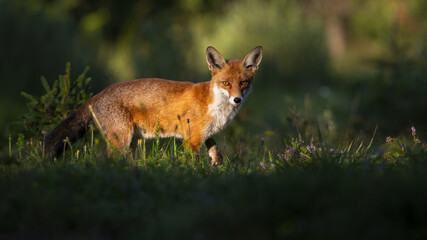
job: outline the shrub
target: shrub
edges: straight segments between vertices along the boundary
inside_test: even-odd
[[[88,66],[73,82],[71,79],[71,68],[70,63],[66,63],[66,70],[64,75],[59,75],[58,79],[54,81],[52,86],[49,85],[45,77],[41,76],[41,82],[46,92],[43,96],[38,97],[25,92],[20,93],[29,100],[27,104],[29,110],[26,115],[23,116],[23,124],[26,131],[29,131],[32,136],[39,136],[55,127],[60,122],[65,119],[81,105],[89,99],[93,94],[89,91],[91,78],[85,76],[89,70]]]

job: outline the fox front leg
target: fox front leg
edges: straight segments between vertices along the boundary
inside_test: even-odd
[[[209,137],[205,142],[205,143],[207,147],[209,156],[212,158],[211,166],[215,166],[222,163],[222,155],[220,152],[216,143],[212,137]]]

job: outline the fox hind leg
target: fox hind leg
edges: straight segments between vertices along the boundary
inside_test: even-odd
[[[109,144],[107,144],[109,153],[110,152],[116,150],[118,150],[124,153],[127,149],[128,151],[132,138],[132,132],[130,129],[127,131],[122,131],[124,130],[110,132],[106,135],[109,142]]]
[[[102,130],[107,141],[107,150],[110,156],[115,150],[125,153],[129,149],[132,139],[134,131],[132,124],[124,119],[117,120],[113,122],[101,123],[103,127]]]

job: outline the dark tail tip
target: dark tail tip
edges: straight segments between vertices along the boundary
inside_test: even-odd
[[[73,143],[83,136],[87,130],[87,124],[88,122],[83,119],[79,118],[76,114],[72,114],[70,117],[60,123],[46,138],[45,144],[46,154],[52,157],[59,157],[64,151],[68,147],[67,138],[70,143]]]

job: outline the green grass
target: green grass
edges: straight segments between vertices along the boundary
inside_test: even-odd
[[[409,138],[402,152],[400,138],[384,144],[366,143],[350,143],[340,148],[314,142],[301,139],[288,139],[279,153],[273,153],[265,146],[248,141],[243,154],[228,147],[224,164],[218,167],[210,167],[208,156],[204,151],[197,161],[173,139],[161,141],[147,141],[144,153],[144,142],[139,142],[137,154],[110,158],[104,152],[104,147],[95,140],[77,144],[61,158],[54,160],[44,157],[41,148],[42,143],[34,140],[26,142],[22,136],[16,145],[11,142],[11,152],[0,158],[0,238],[21,239],[35,238],[76,239],[248,239],[299,238],[334,239],[376,239],[380,238],[415,239],[425,237],[427,230],[427,157],[426,146]]]

